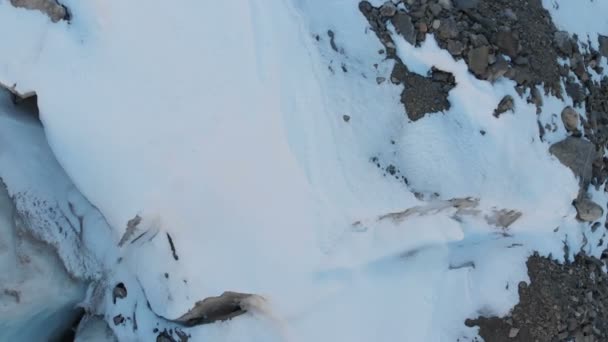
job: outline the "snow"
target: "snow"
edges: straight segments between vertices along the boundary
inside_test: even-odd
[[[598,33],[604,36],[608,35],[608,19],[602,14],[608,12],[608,2],[604,0],[586,0],[581,2],[568,0],[542,0],[543,5],[549,12],[554,23],[559,30],[564,30],[579,37],[579,41],[584,43],[588,42],[597,52],[599,48],[598,37]]]
[[[588,227],[576,221],[571,203],[579,188],[573,174],[548,153],[548,147],[566,135],[562,126],[540,141],[535,107],[518,96],[510,81],[482,82],[470,75],[462,61],[456,62],[429,37],[418,49],[397,38],[398,54],[411,70],[425,75],[432,65],[454,74],[457,86],[449,92],[450,110],[409,123],[399,100],[401,88],[388,82],[377,85],[376,77],[388,78],[393,64],[377,52],[382,47],[355,5],[345,1],[289,0],[206,2],[187,0],[181,6],[157,0],[144,5],[116,0],[89,2],[65,1],[75,21],[53,24],[41,14],[13,9],[7,1],[0,2],[0,49],[11,52],[0,56],[0,82],[24,93],[36,90],[47,140],[63,169],[55,162],[40,130],[13,120],[0,121],[1,139],[30,143],[0,153],[0,172],[12,194],[36,191],[20,203],[28,211],[38,195],[62,208],[67,226],[80,227],[61,237],[56,230],[35,229],[56,247],[68,270],[93,281],[83,305],[106,320],[120,340],[153,340],[152,328],[176,328],[171,322],[204,298],[229,290],[259,294],[267,300],[255,304],[251,313],[226,322],[186,330],[194,341],[347,341],[394,340],[436,341],[474,338],[476,331],[463,325],[464,319],[481,314],[506,314],[518,300],[517,284],[528,280],[524,262],[533,250],[564,260],[563,240],[569,241],[572,252],[579,248]],[[490,224],[487,218],[502,209],[520,211],[523,216],[506,229]],[[548,96],[539,119],[546,124],[569,103]],[[378,169],[370,160],[375,157],[385,165],[396,165],[409,180],[409,187]],[[469,197],[480,201],[471,212],[461,213],[446,200]],[[506,94],[515,98],[515,110],[494,118],[492,111]],[[126,244],[118,246],[129,220],[139,215],[143,220]],[[112,303],[111,288],[120,281],[130,290],[127,298]],[[117,314],[137,318],[138,330],[130,323],[116,326],[111,321]],[[384,215],[410,209],[416,212],[400,220],[380,219]],[[338,51],[331,49],[327,30],[334,32]],[[54,167],[8,167],[28,164]]]

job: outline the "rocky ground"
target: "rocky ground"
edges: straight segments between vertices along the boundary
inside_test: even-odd
[[[608,224],[601,206],[591,200],[588,191],[591,187],[606,190],[605,185],[608,178],[608,159],[603,157],[608,141],[608,77],[604,76],[599,82],[593,80],[592,74],[606,75],[600,64],[600,59],[608,57],[608,37],[599,36],[599,51],[595,51],[590,44],[567,32],[558,30],[540,0],[403,0],[384,3],[376,8],[367,1],[360,1],[359,8],[386,49],[386,58],[396,61],[390,80],[395,84],[404,85],[401,101],[409,119],[415,121],[430,113],[442,112],[450,108],[448,94],[455,84],[451,74],[435,69],[428,75],[418,75],[410,71],[397,55],[392,28],[412,45],[419,45],[432,33],[440,47],[446,50],[456,59],[465,61],[471,73],[479,79],[494,82],[502,77],[515,81],[518,94],[537,106],[537,114],[542,112],[542,92],[561,98],[570,97],[574,104],[555,114],[560,117],[569,137],[552,145],[550,151],[580,179],[580,194],[573,202],[580,221],[589,222],[590,229],[594,232],[603,225],[608,229]],[[608,279],[605,262],[580,252],[572,263],[560,264],[550,258],[532,255],[527,262],[530,284],[520,283],[520,301],[507,317],[483,317],[467,320],[466,325],[480,327],[480,335],[486,342],[505,341],[573,341],[577,342],[608,341]],[[513,99],[506,95],[492,114],[499,120],[500,115],[512,109]],[[400,171],[383,167],[376,157],[373,162],[386,173],[393,175]],[[539,121],[539,135],[542,140],[549,127]],[[407,175],[397,174],[403,178],[407,182]]]

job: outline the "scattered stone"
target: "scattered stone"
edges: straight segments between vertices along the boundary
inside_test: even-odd
[[[568,106],[569,107],[564,108],[561,114],[561,118],[567,131],[572,132],[577,131],[579,120],[579,115],[572,107]]]
[[[394,25],[398,33],[402,35],[407,42],[415,46],[416,40],[416,32],[410,16],[403,12],[397,12],[391,19],[392,24]]]
[[[471,49],[468,54],[468,58],[469,66],[473,73],[480,77],[485,75],[487,70],[488,64],[489,46],[483,46],[475,49]]]
[[[565,31],[557,31],[554,36],[553,43],[554,41],[554,43],[561,53],[567,56],[571,56],[573,51],[573,45],[569,33]]]
[[[592,178],[592,164],[596,156],[596,152],[594,144],[587,140],[581,138],[567,137],[566,139],[554,144],[550,148],[550,153],[557,157],[560,162],[571,169],[575,176],[579,177],[581,183],[587,183]]]
[[[599,35],[598,38],[599,47],[599,51],[601,55],[608,58],[608,36]]]
[[[502,98],[497,107],[495,110],[493,115],[498,118],[500,115],[508,111],[513,111],[514,105],[514,99],[509,95],[507,95]]]
[[[61,20],[68,20],[68,13],[65,7],[61,5],[55,0],[9,0],[14,7],[27,9],[30,10],[37,10],[43,13],[49,17],[52,22],[57,22]]]
[[[577,218],[584,222],[593,222],[598,220],[603,214],[603,210],[601,206],[590,200],[586,198],[582,198],[574,201],[574,205],[577,211]]]
[[[381,83],[385,82],[386,78],[384,77],[376,77],[376,80],[377,84],[381,84]]]

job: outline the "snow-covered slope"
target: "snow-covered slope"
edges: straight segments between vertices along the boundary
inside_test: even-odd
[[[526,278],[524,261],[533,249],[561,258],[564,239],[576,250],[582,242],[581,225],[571,204],[579,186],[572,173],[548,153],[549,143],[565,137],[563,128],[546,142],[539,140],[535,107],[519,97],[508,79],[491,84],[470,75],[463,61],[456,62],[430,38],[416,50],[403,39],[397,41],[398,55],[412,71],[425,75],[432,65],[453,73],[457,84],[450,94],[451,110],[408,123],[399,100],[401,88],[388,82],[378,85],[377,77],[389,78],[393,63],[376,53],[382,47],[353,1],[281,0],[213,2],[186,0],[181,3],[154,0],[144,3],[117,1],[63,1],[73,14],[73,21],[53,23],[40,13],[13,8],[7,0],[0,3],[0,83],[23,93],[36,91],[47,139],[58,160],[76,186],[107,220],[111,233],[99,213],[81,198],[71,214],[90,218],[96,230],[70,232],[63,239],[52,233],[44,238],[57,247],[68,268],[95,282],[89,294],[91,310],[104,316],[121,341],[155,337],[154,327],[174,327],[165,320],[178,318],[199,300],[230,290],[258,294],[266,300],[253,306],[251,313],[228,322],[187,329],[193,340],[238,341],[355,341],[388,340],[437,341],[476,336],[475,330],[462,325],[464,319],[480,312],[504,315],[517,301],[517,284]],[[505,94],[514,97],[516,112],[497,120],[490,114]],[[79,198],[66,177],[64,182],[41,186],[46,192]],[[407,174],[408,184],[378,170],[377,158]],[[495,219],[504,209],[521,213],[521,217],[508,227],[498,227]],[[132,291],[123,302],[113,303],[109,292],[119,281]],[[570,103],[546,96],[543,116]],[[24,187],[20,172],[1,171],[6,181]],[[128,230],[129,219],[141,216],[142,221]],[[115,324],[117,315],[132,318]]]

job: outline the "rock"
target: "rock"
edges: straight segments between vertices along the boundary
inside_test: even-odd
[[[416,32],[410,16],[403,12],[397,12],[391,19],[392,23],[400,34],[404,37],[406,41],[415,46],[416,40]]]
[[[380,8],[380,12],[381,16],[386,17],[390,17],[394,16],[397,11],[397,7],[395,5],[392,1],[386,1]]]
[[[124,284],[122,283],[120,283],[116,285],[113,290],[113,302],[116,303],[116,299],[123,299],[127,297],[127,290]]]
[[[438,0],[438,2],[436,2],[444,8],[444,9],[448,10],[452,8],[452,4],[451,0]]]
[[[477,7],[479,3],[479,0],[454,0],[454,6],[459,9],[462,10],[466,10],[473,9]]]
[[[245,313],[247,310],[247,302],[251,297],[262,298],[251,294],[232,292],[228,291],[217,297],[210,297],[195,303],[194,307],[174,321],[188,327],[211,323],[218,321],[225,321]]]
[[[437,4],[431,4],[429,7],[430,10],[433,15],[433,16],[437,16],[441,13],[442,9],[441,5]]]
[[[512,9],[508,8],[506,9],[505,9],[503,13],[506,18],[511,20],[515,21],[517,20],[517,16],[513,11]]]
[[[345,122],[347,122],[347,124],[350,120],[350,116],[348,115],[343,115],[343,117],[342,117],[344,121]]]
[[[598,35],[599,49],[600,54],[603,56],[608,58],[608,36]]]
[[[519,48],[519,42],[515,37],[512,32],[503,31],[499,31],[496,35],[496,44],[501,52],[512,58],[516,58]]]
[[[386,80],[386,78],[384,77],[376,77],[376,80],[377,84],[381,84],[385,82]]]
[[[440,27],[441,23],[442,22],[438,19],[434,19],[432,23],[432,27],[435,31],[436,30]]]
[[[507,61],[501,56],[498,56],[495,63],[491,65],[489,71],[488,80],[491,82],[495,81],[501,77],[505,75],[505,74],[509,69],[509,65]]]
[[[517,337],[517,336],[519,333],[520,329],[518,328],[511,328],[508,335],[509,338],[513,338]]]
[[[489,47],[487,46],[483,46],[475,49],[471,49],[467,55],[468,59],[469,68],[470,68],[472,72],[478,76],[484,76],[487,70],[488,65]]]
[[[463,43],[457,40],[448,40],[447,47],[448,50],[452,55],[457,56],[461,55],[464,49],[464,47]]]
[[[575,176],[579,178],[580,182],[583,183],[590,181],[592,176],[592,164],[596,157],[596,152],[594,144],[587,140],[581,138],[567,137],[566,139],[554,144],[550,148],[550,153],[554,155],[561,163],[571,169]]]
[[[578,126],[579,120],[579,115],[572,107],[568,106],[569,107],[564,108],[561,114],[561,117],[565,127],[567,131],[572,132],[576,131]]]
[[[502,114],[510,110],[513,111],[514,105],[514,101],[512,97],[509,95],[507,95],[502,98],[494,112],[494,117],[498,117]]]
[[[10,0],[11,4],[15,7],[22,8],[30,10],[37,10],[45,14],[50,18],[52,22],[56,22],[67,19],[68,15],[66,8],[55,1],[57,0]]]
[[[361,1],[358,6],[360,11],[365,14],[366,14],[370,13],[373,9],[373,6],[367,1]]]
[[[567,56],[571,55],[573,51],[573,47],[570,35],[567,31],[559,31],[555,32],[553,41],[555,45],[559,50],[560,51]]]
[[[580,199],[574,200],[574,205],[577,211],[577,218],[582,221],[587,222],[593,222],[601,218],[603,214],[603,208],[591,200],[584,198]]]
[[[439,36],[444,39],[453,39],[458,37],[458,33],[459,33],[457,25],[454,19],[452,18],[449,18],[442,20],[438,30]]]
[[[486,37],[482,34],[471,34],[469,38],[471,42],[471,43],[474,47],[478,47],[490,45]]]

